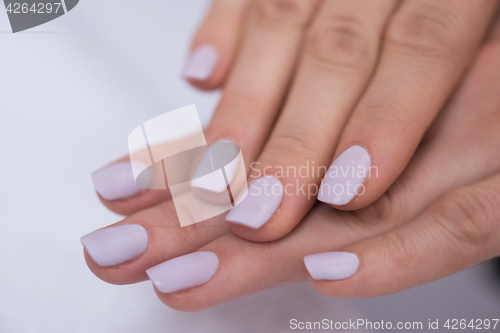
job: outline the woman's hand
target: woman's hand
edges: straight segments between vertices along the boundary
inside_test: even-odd
[[[290,173],[281,173],[282,168],[300,169],[304,165],[326,167],[333,163],[319,190],[318,199],[342,210],[353,210],[367,206],[381,196],[403,171],[428,127],[449,97],[483,40],[498,7],[498,1],[436,0],[338,0],[334,1],[298,0],[214,0],[212,8],[194,40],[190,57],[184,72],[185,77],[194,85],[203,89],[223,87],[223,95],[208,131],[208,140],[229,139],[241,145],[245,161],[257,161],[250,173],[251,181],[270,174],[280,180],[282,188],[293,194],[270,200],[267,196],[247,198],[248,203],[236,207],[227,217],[231,230],[241,237],[255,241],[274,240],[290,232],[314,204],[323,174],[316,174],[298,178]],[[267,213],[259,216],[250,213],[247,206],[258,207]]]
[[[350,212],[336,210],[319,203],[289,235],[273,242],[257,243],[247,241],[230,232],[221,216],[183,228],[179,227],[172,200],[137,212],[111,227],[102,229],[83,238],[87,263],[93,272],[103,280],[117,284],[133,283],[147,279],[146,270],[155,285],[158,296],[166,304],[176,309],[188,311],[203,309],[270,288],[303,280],[308,276],[304,260],[306,256],[332,251],[354,253],[343,257],[354,261],[339,261],[339,256],[329,254],[306,259],[310,282],[320,293],[337,297],[366,297],[382,295],[402,290],[443,277],[500,254],[500,136],[498,131],[500,120],[500,41],[499,37],[491,39],[481,52],[460,88],[431,128],[405,171],[381,198],[362,209]],[[124,226],[137,225],[129,230],[119,229]],[[144,201],[133,207],[145,206]]]
[[[381,196],[403,171],[428,127],[461,78],[463,73],[483,41],[498,6],[498,0],[403,0],[343,0],[329,1],[307,0],[216,0],[194,40],[190,57],[183,74],[194,85],[203,89],[224,88],[223,95],[206,134],[207,141],[230,140],[241,146],[247,169],[254,160],[249,176],[252,182],[265,175],[274,176],[275,193],[281,188],[284,196],[250,196],[226,216],[232,231],[243,238],[254,241],[268,241],[278,239],[292,230],[318,199],[342,210],[354,210],[367,206]],[[167,199],[167,192],[148,191],[134,207],[139,208]],[[295,173],[306,167],[320,171],[296,178]],[[125,204],[122,212],[131,212],[130,204]],[[251,214],[256,206],[262,214]]]

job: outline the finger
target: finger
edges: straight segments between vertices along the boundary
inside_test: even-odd
[[[171,198],[170,190],[163,190],[145,189],[141,188],[136,184],[130,163],[130,159],[126,157],[96,171],[92,175],[92,180],[97,194],[101,202],[110,210],[118,214],[127,216],[141,210],[158,204]]]
[[[175,309],[185,311],[196,311],[215,306],[251,294],[275,287],[304,280],[307,276],[302,257],[312,254],[341,249],[348,251],[371,255],[365,259],[362,255],[360,268],[364,262],[370,263],[372,270],[363,274],[363,278],[355,282],[361,285],[373,278],[373,269],[379,269],[374,258],[381,258],[395,246],[374,252],[370,250],[376,246],[382,246],[392,239],[397,245],[400,238],[390,236],[388,241],[383,239],[365,246],[360,250],[352,249],[347,245],[356,241],[372,237],[406,222],[414,213],[415,200],[421,210],[437,199],[441,192],[450,189],[450,184],[439,175],[448,172],[454,172],[456,184],[471,176],[467,170],[449,168],[455,163],[450,153],[447,165],[434,165],[440,172],[426,174],[415,171],[407,182],[417,184],[425,180],[428,188],[419,187],[411,188],[401,186],[397,183],[394,191],[389,198],[384,199],[386,206],[402,205],[390,213],[381,215],[379,210],[371,205],[360,211],[348,212],[329,209],[326,205],[317,205],[291,233],[277,241],[262,243],[248,242],[231,233],[214,240],[191,255],[183,256],[159,265],[147,271],[155,286],[155,291],[162,302]],[[329,294],[321,289],[331,287],[316,287],[316,281],[310,281],[316,289],[327,295],[338,297],[356,297],[356,295],[341,294],[339,290],[348,290],[354,294],[358,285],[350,286],[334,289],[339,294]],[[440,150],[431,148],[422,157],[424,164],[435,159]],[[479,230],[480,234],[478,241],[492,230],[488,223],[485,228],[471,228],[472,235]],[[496,193],[496,202],[488,205],[487,209],[494,207],[498,210],[496,224],[500,219],[500,193]],[[211,252],[217,258],[205,266],[200,263],[205,262],[206,252]],[[484,153],[469,149],[469,157],[480,159]],[[389,287],[398,277],[387,276],[385,281]],[[497,176],[497,183],[489,185],[489,189],[494,189],[498,192],[500,176]],[[487,244],[495,244],[499,254],[498,237],[489,240]],[[490,167],[480,166],[476,169],[480,174]],[[421,231],[425,234],[437,235],[429,231],[432,225]],[[424,242],[423,252],[428,253],[429,242]],[[439,252],[443,250],[438,246],[429,251]],[[417,233],[413,227],[408,237]],[[401,257],[401,262],[389,264],[399,265],[406,259]],[[496,169],[500,169],[500,159],[496,164]],[[448,220],[456,222],[454,214]],[[359,297],[372,296],[367,293]],[[462,205],[455,205],[452,207],[465,207]],[[199,252],[205,253],[197,258]],[[377,281],[371,281],[371,287]],[[454,261],[447,257],[446,261]],[[352,266],[357,267],[356,262]]]
[[[207,131],[207,138],[210,143],[223,139],[232,141],[241,147],[243,154],[244,160],[250,162],[255,160],[268,136],[275,120],[294,69],[296,58],[305,27],[314,10],[317,1],[283,0],[259,0],[252,4],[242,39],[242,44],[232,70],[225,85],[223,94]]]
[[[244,22],[244,18],[249,0],[214,0],[207,16],[198,31],[192,43],[189,58],[183,71],[183,76],[193,85],[198,88],[208,90],[217,88],[222,85],[230,70],[231,65],[237,51],[238,42],[241,36],[241,30]]]
[[[440,197],[452,188],[469,185],[495,173],[500,164],[500,156],[494,153],[500,146],[500,138],[497,134],[500,117],[497,106],[500,105],[500,82],[497,74],[500,70],[500,35],[492,35],[477,56],[472,67],[468,72],[443,111],[437,117],[410,163],[394,184],[371,206],[352,212],[360,217],[373,209],[382,220],[392,215],[414,218],[421,212],[420,208],[428,205],[427,197],[436,195]],[[420,195],[402,195],[413,192],[420,192]]]
[[[240,146],[247,169],[252,161],[256,159],[266,140],[277,116],[291,77],[293,73],[298,52],[305,29],[314,11],[317,1],[285,0],[258,0],[252,4],[241,47],[233,68],[224,87],[224,92],[206,134],[207,142],[216,142],[220,140],[232,141]]]
[[[339,252],[326,252],[305,257],[305,263],[310,275],[309,282],[318,292],[332,297],[351,298],[380,296],[400,291],[444,277],[477,264],[500,254],[500,173],[477,184],[454,191],[429,208],[426,212],[415,220],[401,227],[344,248]]]
[[[500,62],[493,52],[495,48],[487,47],[480,55],[462,87],[440,119],[431,138],[419,150],[409,167],[385,195],[374,203],[363,209],[352,212],[333,210],[325,205],[317,205],[289,235],[273,242],[263,243],[248,242],[230,233],[206,245],[197,251],[211,251],[218,257],[216,267],[208,267],[207,272],[197,272],[203,279],[191,279],[190,275],[181,276],[181,280],[188,280],[189,284],[179,284],[160,269],[149,271],[150,277],[154,282],[169,281],[169,289],[155,287],[160,300],[169,306],[184,311],[200,310],[240,297],[281,285],[306,279],[306,272],[302,257],[315,253],[339,250],[356,241],[374,236],[410,221],[446,192],[484,177],[500,169],[500,156],[491,153],[499,150],[500,140],[497,135],[498,111],[500,87],[494,77]],[[481,101],[474,114],[470,112],[472,103]],[[190,257],[191,262],[197,258]],[[169,293],[161,292],[166,289]]]
[[[497,7],[498,1],[456,1],[408,0],[402,4],[388,28],[380,61],[371,83],[349,120],[340,139],[332,166],[323,180],[318,199],[339,208],[349,210],[361,208],[379,198],[402,172],[413,154],[427,128],[448,98],[484,37]]]
[[[458,186],[468,186],[446,196],[413,222],[396,230],[374,238],[363,244],[366,248],[369,256],[385,255],[386,264],[377,265],[380,258],[370,262],[371,269],[377,266],[377,272],[371,272],[368,281],[380,281],[380,289],[373,288],[359,291],[366,296],[354,295],[344,295],[348,297],[363,297],[377,293],[385,294],[408,288],[417,283],[424,283],[440,277],[444,274],[451,274],[454,269],[463,269],[472,252],[464,255],[456,252],[453,258],[442,267],[448,268],[435,275],[427,274],[434,268],[426,264],[416,270],[412,280],[397,276],[384,276],[380,279],[373,279],[378,273],[384,271],[390,274],[390,268],[382,265],[401,265],[395,269],[402,274],[409,272],[417,261],[427,254],[453,253],[453,250],[443,252],[443,244],[452,246],[461,251],[468,245],[458,246],[463,240],[480,239],[484,236],[489,237],[487,228],[493,226],[484,218],[493,216],[488,211],[499,193],[488,193],[490,187],[498,189],[499,175],[475,185],[469,185],[495,173],[500,167],[500,156],[490,153],[496,151],[500,145],[500,138],[496,133],[500,114],[496,106],[500,104],[500,84],[496,74],[500,68],[500,36],[493,33],[477,57],[473,66],[445,110],[439,117],[429,132],[426,142],[416,155],[407,169],[385,196],[363,210],[353,212],[359,219],[366,219],[373,211],[383,220],[389,218],[399,220],[399,225],[419,214],[414,205],[408,205],[409,201],[417,201],[417,206],[423,207],[435,200],[433,196],[442,194]],[[332,287],[310,279],[317,290],[327,295],[338,297],[345,297],[336,293],[339,286]],[[479,246],[472,246],[472,251],[482,251]],[[384,283],[390,284],[396,289],[386,289]],[[407,195],[414,191],[421,191],[418,195]],[[445,266],[453,261],[457,266],[453,267]],[[451,236],[441,242],[441,236]],[[487,198],[482,198],[481,193],[487,193]],[[343,286],[349,288],[357,288],[356,286]],[[363,262],[372,260],[366,257]],[[398,280],[403,283],[394,285]],[[498,207],[498,203],[494,203],[493,207]],[[370,247],[371,242],[377,243]],[[400,250],[406,251],[403,255]],[[432,154],[428,155],[430,149]]]
[[[339,136],[351,110],[355,105],[370,77],[377,59],[379,43],[387,20],[396,4],[395,0],[372,2],[356,0],[354,1],[325,1],[319,9],[319,14],[311,26],[304,56],[301,59],[294,83],[284,108],[270,138],[258,160],[254,165],[250,177],[251,181],[259,180],[252,185],[250,194],[245,200],[230,211],[226,218],[233,232],[241,237],[254,241],[267,241],[276,239],[288,233],[302,218],[315,202],[320,180],[333,153]],[[269,182],[273,193],[265,194],[265,182]],[[255,214],[256,206],[260,212],[264,211],[268,214]],[[277,195],[281,197],[281,201],[269,198]],[[258,192],[257,187],[262,189],[259,195],[251,195]],[[266,175],[276,178],[260,178]]]
[[[207,142],[215,142],[221,140],[231,141],[239,145],[247,168],[257,157],[271,129],[276,117],[290,78],[293,73],[296,56],[306,26],[314,10],[316,1],[304,2],[300,0],[260,0],[252,7],[246,32],[243,37],[244,41],[237,59],[226,84],[223,95],[206,132]],[[136,202],[142,201],[141,194],[136,195],[123,205],[106,203],[112,210],[116,209],[120,213],[131,213],[150,204],[163,200],[169,195],[156,191],[147,191],[143,194],[151,197],[135,206]]]
[[[488,106],[471,126],[481,128],[484,132],[473,130],[465,131],[466,135],[452,140],[436,139],[436,144],[430,144],[423,147],[416,156],[418,167],[411,172],[405,173],[393,186],[386,196],[364,209],[352,212],[334,210],[322,205],[316,206],[290,234],[276,241],[264,243],[248,242],[232,234],[228,234],[202,247],[198,252],[213,252],[218,259],[203,271],[190,271],[189,263],[196,263],[196,257],[187,257],[188,263],[181,257],[173,264],[161,264],[155,270],[148,270],[149,277],[156,285],[155,289],[160,300],[169,306],[182,311],[195,311],[221,304],[236,298],[278,286],[303,280],[307,274],[303,265],[303,257],[315,253],[340,249],[355,241],[377,235],[405,223],[441,196],[441,194],[500,167],[500,158],[490,159],[491,151],[497,151],[500,146],[500,140],[494,140],[496,146],[488,146],[489,149],[475,149],[477,145],[466,145],[466,141],[480,137],[492,137],[496,132],[494,126],[484,126],[498,121],[498,114],[493,114],[496,104],[491,102],[499,99],[497,93],[484,102]],[[448,119],[450,127],[454,128],[463,121],[465,112],[459,112],[462,117]],[[187,272],[187,275],[173,276],[168,273],[174,271]],[[459,148],[463,150],[463,154],[455,155]],[[488,161],[479,164],[470,161]],[[194,273],[195,278],[190,277],[189,272]],[[162,283],[167,283],[167,287],[161,287]],[[479,96],[469,96],[474,100]],[[453,167],[458,164],[465,167]]]
[[[490,113],[497,111],[491,109],[491,105],[498,105],[500,101],[495,99],[499,90],[496,74],[500,69],[499,64],[496,60],[500,51],[499,34],[492,33],[490,39],[478,56],[473,68],[469,73],[444,112],[441,113],[427,133],[427,141],[431,140],[440,148],[440,152],[435,155],[433,160],[422,159],[418,151],[416,156],[400,178],[399,182],[400,186],[411,188],[416,187],[426,188],[423,184],[433,181],[434,177],[423,178],[414,183],[406,181],[406,174],[412,174],[421,170],[441,172],[432,165],[446,163],[450,152],[457,158],[466,162],[454,166],[468,171],[465,177],[460,178],[463,182],[459,185],[465,185],[470,182],[477,181],[492,172],[491,168],[481,174],[475,173],[477,164],[474,159],[464,158],[470,153],[468,149],[455,145],[456,141],[461,143],[464,136],[470,139],[463,143],[477,150],[485,151],[484,156],[488,156],[485,165],[492,167],[496,165],[493,160],[496,154],[486,154],[486,152],[495,150],[496,140],[490,140],[484,144],[482,136],[477,136],[475,128],[489,128],[496,125],[496,121],[490,121],[491,117]],[[138,193],[129,198],[114,200],[106,200],[100,196],[101,200],[110,210],[123,215],[127,215],[156,204],[170,198],[169,191],[159,190],[144,190],[134,187]],[[123,176],[118,175],[117,181],[112,182],[117,188],[108,189],[114,193],[123,194],[120,189],[124,187],[128,190],[127,182],[121,184],[119,180],[123,180]],[[455,173],[451,172],[443,172],[440,177],[449,184],[456,182]],[[387,200],[378,200],[376,204],[378,210],[387,211],[386,207],[393,208],[384,204]],[[116,162],[126,161],[129,159],[125,158]],[[474,179],[469,177],[477,174]],[[402,207],[398,204],[393,207]],[[496,24],[497,30],[500,24]],[[129,179],[133,180],[131,174]]]
[[[405,172],[384,196],[368,207],[354,212],[344,212],[318,207],[304,220],[303,224],[314,225],[300,230],[298,234],[304,233],[304,238],[297,239],[296,233],[271,244],[256,244],[255,253],[268,252],[278,254],[283,240],[293,238],[285,247],[283,257],[278,256],[278,260],[291,255],[299,248],[307,250],[306,244],[314,245],[309,252],[304,252],[300,255],[340,248],[357,239],[371,236],[411,219],[445,192],[457,186],[465,185],[484,177],[500,167],[500,156],[490,153],[500,148],[500,137],[496,140],[484,140],[485,137],[495,138],[497,132],[498,114],[495,106],[500,104],[500,88],[494,74],[500,63],[497,56],[500,52],[500,43],[494,43],[484,49],[473,69],[449,106],[453,110],[442,113],[437,123],[430,143],[423,146],[418,152]],[[213,238],[202,238],[213,232],[210,226],[204,226],[204,222],[184,229],[179,227],[174,207],[170,201],[128,218],[118,224],[142,224],[154,237],[150,238],[145,253],[137,254],[140,260],[132,260],[113,267],[100,267],[91,259],[87,257],[88,264],[97,276],[111,283],[130,283],[145,279],[144,270],[155,264],[189,252]],[[239,262],[246,262],[247,258],[236,256],[229,261],[231,266]],[[225,248],[224,240],[220,240],[222,251],[236,253],[234,249]],[[238,293],[229,293],[219,301],[243,295]],[[295,259],[297,264],[302,266],[302,257]],[[256,288],[271,288],[269,285],[256,285]],[[212,223],[222,223],[221,218],[217,217]],[[278,270],[287,276],[291,274],[286,270]],[[477,112],[471,113],[472,105]],[[240,241],[244,244],[253,244],[244,241]],[[277,263],[269,262],[272,267]],[[218,234],[212,234],[214,239]],[[256,262],[256,267],[262,263]],[[223,234],[226,230],[219,230]]]
[[[88,266],[95,275],[106,282],[114,284],[128,284],[146,280],[145,270],[168,259],[193,251],[230,231],[222,217],[217,217],[181,228],[172,199],[156,206],[138,212],[111,226],[98,230],[83,237],[81,241],[85,249],[85,258]]]
[[[287,236],[273,242],[249,242],[231,233],[219,238],[196,252],[175,258],[150,268],[147,272],[155,287],[155,291],[160,300],[169,307],[182,311],[196,311],[212,307],[232,300],[278,286],[306,280],[306,273],[301,257],[296,253],[309,254],[323,247],[317,247],[320,242],[310,240],[329,236],[334,239],[347,241],[355,237],[349,236],[351,228],[342,222],[333,233],[331,221],[317,225],[310,224],[311,220],[306,217],[305,223],[301,223]],[[330,209],[322,213],[334,215],[351,214],[347,212],[338,213]],[[321,220],[315,215],[315,222]]]

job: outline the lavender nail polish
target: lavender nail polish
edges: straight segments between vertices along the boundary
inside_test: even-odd
[[[338,280],[347,278],[353,275],[359,267],[359,259],[354,253],[344,252],[324,252],[305,256],[304,261],[306,268],[311,276],[315,280]]]
[[[359,146],[352,146],[343,152],[331,165],[322,181],[318,195],[318,200],[333,205],[344,205],[348,203],[359,194],[364,193],[363,184],[370,172],[371,162],[370,156],[366,150]]]
[[[94,261],[100,266],[104,267],[117,265],[139,256],[145,251],[148,243],[148,234],[143,226],[136,224],[121,225],[113,226],[95,231],[82,237],[81,241],[87,252]]]
[[[213,45],[209,44],[204,44],[197,47],[191,54],[185,66],[183,73],[183,77],[189,79],[193,79],[203,81],[207,80],[210,76],[215,68],[217,64],[219,56],[217,49]]]
[[[243,225],[255,229],[262,227],[274,214],[282,202],[283,194],[283,187],[280,181],[276,178],[272,176],[265,176],[253,182],[251,186],[249,187],[247,196],[242,201],[229,211],[226,217],[226,221]]]
[[[148,276],[160,293],[170,293],[198,286],[208,282],[215,273],[218,267],[219,261],[217,256],[214,252],[208,251],[201,251],[192,253],[171,259],[146,270]]]
[[[228,140],[219,140],[210,144],[210,147],[206,150],[193,174],[193,178],[191,181],[191,186],[195,188],[206,190],[215,193],[221,193],[227,189],[227,185],[225,181],[221,182],[218,177],[199,177],[202,175],[206,174],[206,166],[212,164],[212,172],[219,168],[220,166],[217,160],[213,163],[214,156],[219,160],[228,160],[235,159],[239,152],[239,147],[230,141]],[[228,183],[230,184],[233,180],[237,171],[236,169],[238,165],[237,163],[229,163],[223,166],[225,171]],[[244,175],[244,176],[246,180],[246,175]]]
[[[128,198],[142,191],[143,189],[136,185],[130,162],[121,162],[104,167],[96,171],[91,175],[94,186],[97,192],[106,200],[114,200]]]

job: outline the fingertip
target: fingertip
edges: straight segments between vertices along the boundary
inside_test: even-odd
[[[170,192],[167,188],[167,190],[145,190],[131,197],[123,199],[115,200],[107,200],[102,197],[99,193],[97,193],[100,200],[104,206],[113,212],[124,216],[128,216],[141,210],[154,206],[163,202],[171,198]]]
[[[221,83],[221,55],[218,47],[211,43],[202,43],[201,45],[195,46],[189,55],[182,72],[182,77],[192,85],[200,89],[207,90],[217,88]]]
[[[140,282],[147,280],[147,274],[130,274],[130,272],[126,266],[134,260],[120,264],[114,266],[104,267],[100,266],[94,261],[85,248],[83,248],[84,258],[88,268],[96,277],[105,282],[114,285],[125,285],[132,284]]]
[[[91,178],[96,192],[105,200],[111,201],[130,198],[140,193],[144,190],[136,184],[133,172],[132,163],[128,160],[120,161],[104,167],[91,173]]]
[[[260,178],[252,182],[248,189],[246,197],[229,211],[225,219],[232,231],[240,237],[251,241],[260,242],[265,242],[275,240],[283,236],[290,231],[291,227],[279,222],[279,218],[285,198],[283,184],[279,179],[273,176],[268,175]]]
[[[203,310],[211,306],[201,306],[198,304],[203,304],[203,302],[195,302],[185,296],[192,293],[196,293],[196,288],[192,290],[183,291],[176,293],[167,294],[160,292],[153,283],[152,285],[155,293],[160,302],[161,302],[166,306],[172,309],[183,312],[194,312],[198,311]]]
[[[193,41],[191,49],[186,61],[182,72],[182,76],[190,85],[201,90],[213,90],[221,87],[224,83],[229,72],[240,38],[240,31],[245,13],[246,5],[246,0],[240,1],[236,1],[232,0],[227,2],[219,1],[214,1],[211,9]]]
[[[309,284],[318,292],[323,295],[336,298],[360,298],[359,290],[363,288],[357,288],[356,284],[359,277],[360,261],[359,257],[356,253],[341,251],[332,251],[330,252],[324,252],[308,255],[304,257],[304,264],[307,271]],[[367,297],[362,295],[360,297]]]

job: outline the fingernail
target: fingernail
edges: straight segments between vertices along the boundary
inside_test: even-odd
[[[359,265],[359,259],[354,253],[344,252],[326,252],[309,255],[304,257],[304,262],[307,270],[314,280],[338,280],[347,278],[355,273]]]
[[[283,187],[280,181],[276,178],[272,176],[265,176],[257,180],[249,187],[247,196],[242,201],[229,211],[226,217],[226,221],[240,224],[255,229],[262,227],[274,214],[280,205],[283,197]]]
[[[143,226],[136,224],[130,224],[128,225],[119,225],[106,228],[95,231],[82,237],[81,241],[87,252],[94,261],[100,266],[104,267],[117,265],[139,256],[145,251],[148,243],[148,234]]]
[[[130,162],[122,162],[110,165],[96,171],[91,175],[94,186],[97,192],[106,200],[114,200],[128,198],[142,191],[143,189],[136,185]]]
[[[343,152],[331,165],[322,181],[319,191],[318,200],[329,204],[338,205],[344,205],[350,202],[356,195],[364,193],[364,189],[363,184],[370,171],[371,161],[369,154],[365,149],[359,146],[352,146]]]
[[[191,54],[185,66],[183,73],[183,77],[189,79],[193,79],[203,81],[209,78],[216,66],[218,61],[219,56],[216,47],[210,44],[204,44],[197,47]]]
[[[158,290],[162,293],[170,293],[198,286],[208,282],[217,270],[219,261],[217,256],[214,252],[208,251],[201,251],[192,253],[171,259],[146,270],[148,276]]]
[[[237,164],[233,163],[229,163],[226,165],[220,165],[222,161],[233,160],[238,154],[239,150],[237,145],[227,140],[219,140],[212,143],[203,155],[198,165],[193,174],[193,178],[191,181],[191,186],[212,192],[221,193],[226,190],[228,185],[225,181],[221,182],[219,177],[213,177],[215,171],[223,167],[226,172],[227,182],[231,183],[234,179]]]

